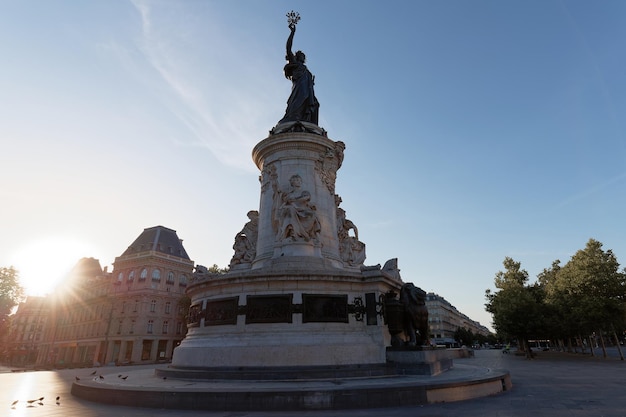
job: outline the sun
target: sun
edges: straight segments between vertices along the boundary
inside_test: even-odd
[[[75,238],[62,236],[48,236],[35,239],[17,249],[13,258],[13,265],[19,273],[20,281],[25,290],[25,295],[36,296],[42,296],[52,293],[66,277],[68,273],[82,257],[95,257],[95,246]]]

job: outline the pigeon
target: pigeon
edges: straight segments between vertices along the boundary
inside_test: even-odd
[[[11,405],[13,408],[19,401],[19,400],[15,400]]]
[[[95,375],[96,374],[96,370],[94,370],[91,374],[91,375]]]
[[[38,401],[39,400],[34,399],[36,400],[27,400],[27,403],[30,404],[31,404]]]
[[[78,381],[81,379],[77,376],[75,376],[75,380]]]
[[[128,376],[125,376],[121,377],[121,379],[125,380],[129,377]]]
[[[100,379],[104,379],[104,376],[100,375],[99,376]]]
[[[56,401],[59,401],[60,400],[60,396],[57,396],[56,399]]]
[[[121,378],[122,376],[122,374],[118,374],[118,378]]]
[[[43,401],[44,397],[43,396],[38,399],[39,401]]]

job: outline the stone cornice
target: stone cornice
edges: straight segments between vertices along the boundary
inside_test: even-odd
[[[323,153],[328,149],[334,149],[336,143],[330,139],[314,134],[303,132],[289,132],[270,136],[263,140],[256,145],[252,152],[252,158],[257,167],[262,171],[265,158],[269,155],[283,151],[300,151],[318,153]]]

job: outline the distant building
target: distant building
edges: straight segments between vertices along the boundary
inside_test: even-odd
[[[454,340],[454,334],[458,328],[463,328],[469,330],[475,334],[480,334],[486,336],[490,334],[489,330],[478,322],[471,319],[467,316],[459,311],[445,299],[437,294],[432,293],[428,293],[426,297],[426,304],[429,314],[429,321],[431,336],[431,342],[439,345],[454,346],[458,343]]]
[[[81,258],[63,283],[49,298],[50,312],[45,338],[42,344],[36,365],[72,366],[81,365],[91,366],[98,353],[101,341],[106,333],[106,324],[105,317],[110,305],[109,293],[110,275],[102,269],[98,260],[93,258]]]
[[[175,231],[161,226],[146,228],[135,241],[114,261],[112,273],[102,269],[98,260],[91,258],[82,258],[69,276],[65,284],[48,301],[50,311],[45,336],[37,355],[36,364],[58,366],[88,366],[110,363],[147,363],[171,359],[173,350],[186,335],[185,313],[185,290],[194,270],[194,262],[190,259]]]
[[[20,303],[16,312],[11,318],[8,333],[6,350],[3,354],[3,359],[15,366],[22,366],[35,363],[39,354],[41,344],[43,341],[50,311],[50,307],[48,301],[45,297],[28,297],[24,302]]]

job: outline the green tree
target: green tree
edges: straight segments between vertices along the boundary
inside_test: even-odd
[[[9,315],[14,307],[21,302],[24,294],[24,291],[19,282],[19,274],[17,270],[12,267],[7,268],[3,267],[0,267],[0,317],[4,317]]]
[[[570,313],[570,308],[566,300],[560,293],[555,290],[557,284],[558,276],[561,269],[560,260],[556,259],[552,264],[550,268],[545,268],[537,277],[537,283],[543,292],[544,304],[544,326],[546,338],[553,339],[563,339],[575,333],[576,327],[576,323],[571,321]]]
[[[218,264],[213,264],[212,266],[207,268],[209,273],[218,274],[224,274],[228,272],[230,268],[226,267],[222,268],[217,265]]]
[[[9,315],[11,314],[13,308],[23,300],[24,291],[19,282],[19,274],[17,270],[12,267],[0,267],[0,351],[5,351],[5,341],[4,339],[8,334]]]
[[[529,338],[538,337],[544,332],[543,323],[544,308],[543,303],[543,291],[539,285],[527,285],[528,279],[528,272],[522,268],[520,263],[507,256],[503,262],[505,270],[497,272],[494,280],[495,286],[499,291],[493,292],[489,289],[486,290],[486,310],[492,314],[494,326],[499,336],[509,339],[518,339],[522,348],[526,351],[528,356],[533,355],[527,345]]]
[[[591,238],[587,243],[585,249],[577,251],[566,265],[556,271],[555,276],[548,279],[550,283],[547,287],[548,299],[558,310],[570,336],[587,335],[597,331],[601,337],[603,330],[613,333],[614,329],[623,329],[624,323],[624,306],[626,287],[625,275],[611,250],[604,251],[600,242]]]
[[[461,345],[465,345],[471,347],[475,339],[475,336],[471,330],[464,328],[458,327],[454,334],[454,339]]]

